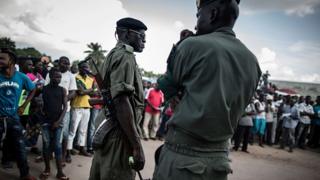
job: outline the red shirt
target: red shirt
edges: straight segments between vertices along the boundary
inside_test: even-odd
[[[154,114],[160,113],[160,110],[156,110],[152,108],[149,104],[149,103],[153,106],[154,107],[159,108],[164,101],[164,96],[161,90],[155,90],[154,88],[150,88],[147,93],[146,98],[146,99],[148,102],[145,111],[149,113]]]

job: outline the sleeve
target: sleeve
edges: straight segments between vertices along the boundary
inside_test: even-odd
[[[163,98],[168,99],[169,99],[178,94],[179,90],[180,90],[182,81],[186,74],[187,74],[187,70],[189,63],[186,62],[192,58],[190,55],[192,50],[192,46],[189,46],[193,43],[190,41],[186,40],[176,48],[174,52],[171,52],[170,58],[171,58],[168,62],[167,70],[164,76],[160,77],[158,80],[159,87],[163,93],[165,97]]]
[[[69,86],[68,91],[77,90],[78,89],[77,86],[76,79],[74,75],[70,74],[70,82]]]
[[[31,91],[35,88],[35,84],[26,76],[23,76],[24,81],[23,85],[24,83],[24,89],[27,91]]]
[[[114,98],[121,94],[131,94],[135,91],[134,84],[134,80],[135,64],[135,60],[133,55],[124,53],[124,54],[119,55],[114,57],[111,69],[110,78],[110,89],[112,98]]]
[[[148,99],[150,94],[151,89],[150,87],[147,91],[145,98],[146,99]]]
[[[45,86],[49,84],[50,83],[50,79],[48,74],[45,79]]]

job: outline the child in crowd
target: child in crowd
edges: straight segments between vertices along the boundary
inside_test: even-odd
[[[50,161],[51,149],[54,150],[57,168],[57,173],[56,178],[63,180],[70,179],[63,173],[62,166],[62,149],[61,145],[62,141],[62,135],[63,121],[62,121],[67,109],[67,93],[65,89],[59,85],[61,78],[61,73],[57,68],[52,68],[49,73],[50,81],[48,85],[43,88],[43,95],[44,109],[45,117],[42,123],[43,150],[43,157],[45,164],[45,170],[40,176],[41,179],[47,179],[50,175]]]

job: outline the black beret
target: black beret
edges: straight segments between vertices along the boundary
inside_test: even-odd
[[[196,0],[197,5],[198,9],[204,5],[205,5],[211,2],[216,1],[217,0]],[[236,0],[236,1],[239,5],[240,1],[240,0]]]
[[[147,26],[142,22],[138,20],[133,18],[127,17],[128,18],[123,18],[117,21],[117,26],[118,28],[122,28],[136,30],[147,30]]]

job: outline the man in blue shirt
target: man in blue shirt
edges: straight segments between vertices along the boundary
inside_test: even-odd
[[[1,139],[9,139],[13,142],[14,146],[14,151],[18,167],[19,167],[21,179],[26,180],[33,180],[37,179],[29,174],[29,169],[27,161],[27,156],[25,147],[25,143],[23,139],[23,128],[19,120],[19,116],[23,113],[27,105],[31,100],[35,93],[35,86],[27,76],[22,73],[18,72],[15,68],[15,64],[17,59],[14,53],[8,49],[2,48],[0,50],[0,133]],[[26,100],[22,105],[23,106],[18,107],[19,98],[23,89],[30,92]]]

